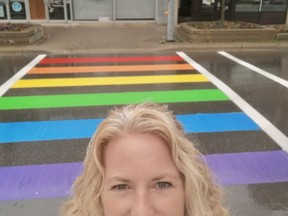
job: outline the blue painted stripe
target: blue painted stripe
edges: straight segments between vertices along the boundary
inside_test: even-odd
[[[226,113],[206,114],[208,113],[202,114],[179,115],[176,116],[181,123],[184,127],[185,132],[190,133],[213,132],[236,131],[261,130],[260,127],[245,114],[241,112],[235,113]]]
[[[72,139],[90,138],[99,124],[104,119],[81,119],[79,120],[57,120],[49,121],[27,122],[18,122],[0,123],[0,143],[35,141],[53,140]],[[177,118],[184,127],[186,133],[220,132],[229,131],[237,131],[260,130],[260,129],[248,116],[240,112],[235,113],[198,114],[180,115],[176,115]]]
[[[43,165],[22,166],[12,167],[4,167],[0,168],[0,200],[23,200],[48,198],[65,197],[69,195],[72,184],[75,179],[82,171],[82,162],[76,163],[53,164]],[[205,155],[204,158],[208,165],[215,175],[215,180],[224,185],[258,184],[263,183],[288,182],[288,154],[283,151],[271,151],[267,152],[251,152],[241,153]]]

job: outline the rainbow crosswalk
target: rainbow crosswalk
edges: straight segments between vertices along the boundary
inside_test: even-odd
[[[81,150],[75,150],[75,142],[83,140],[88,144],[89,139],[110,108],[116,106],[147,101],[167,104],[175,111],[177,119],[181,122],[187,134],[207,136],[217,133],[219,137],[229,137],[232,132],[244,137],[246,133],[255,133],[259,137],[264,134],[260,127],[241,110],[235,106],[226,94],[217,88],[202,74],[176,54],[171,55],[100,56],[84,57],[46,57],[28,72],[24,77],[13,84],[6,94],[0,97],[0,150],[5,151],[4,147],[11,146],[21,146],[22,154],[28,156],[21,163],[7,162],[0,167],[0,200],[19,200],[64,197],[68,195],[72,183],[76,176],[81,172],[82,164],[77,154],[85,155]],[[220,153],[214,154],[205,151],[205,160],[214,172],[218,182],[224,185],[251,184],[282,182],[288,182],[288,156],[280,148],[266,151],[250,151],[248,147],[241,152],[232,152],[220,146],[215,146]],[[40,163],[33,163],[29,158],[29,151],[42,152],[51,147],[50,151],[56,152],[66,144],[68,139],[71,143],[71,147],[65,149],[73,160],[64,157],[59,160],[52,157]],[[199,144],[205,148],[206,143],[200,140]],[[258,141],[251,139],[249,145]],[[220,106],[217,112],[213,109]]]
[[[149,100],[159,103],[193,102],[206,101],[219,101],[229,99],[222,92],[216,89],[205,89],[203,90],[159,91],[132,92],[112,93],[101,93],[79,94],[52,95],[30,96],[22,96],[4,97],[0,99],[1,105],[0,110],[23,109],[48,108],[57,107],[71,107],[92,106],[115,105],[121,105],[139,102]]]
[[[102,120],[103,119],[78,119],[76,120],[64,120],[24,122],[2,123],[0,125],[1,136],[0,143],[35,141],[51,140],[74,139],[88,138],[92,137],[93,133]],[[186,133],[200,133],[211,132],[234,131],[257,130],[261,129],[243,113],[221,113],[219,114],[201,114],[179,115],[176,116],[183,126]]]

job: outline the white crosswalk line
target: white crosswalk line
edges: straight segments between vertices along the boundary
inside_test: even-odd
[[[20,79],[24,76],[25,76],[27,72],[28,72],[44,58],[46,57],[46,54],[41,54],[36,57],[29,63],[20,70],[12,77],[8,80],[1,86],[0,87],[0,97],[2,97],[8,90],[12,86]]]
[[[261,114],[253,107],[242,98],[239,95],[223,82],[220,80],[199,64],[193,60],[187,55],[183,52],[177,52],[177,54],[181,57],[198,71],[207,77],[212,83],[226,94],[232,101],[252,119],[259,127],[279,145],[284,151],[288,152],[288,137],[284,134],[276,127]]]
[[[242,65],[243,66],[249,69],[254,71],[255,72],[280,84],[287,88],[288,88],[288,81],[278,77],[266,71],[251,64],[236,57],[224,51],[218,51],[218,53],[235,62]]]

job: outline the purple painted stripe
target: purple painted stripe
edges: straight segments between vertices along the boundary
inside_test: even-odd
[[[37,165],[28,166],[6,167],[0,168],[0,200],[25,200],[32,199],[51,198],[68,196],[70,194],[71,186],[75,179],[77,175],[81,173],[82,169],[82,163],[67,163],[63,164]]]
[[[21,200],[47,198],[64,197],[68,195],[73,181],[82,169],[82,163],[77,163],[56,164],[44,165],[23,166],[13,167],[4,167],[0,168],[0,200]],[[216,177],[220,184],[225,185],[248,184],[264,183],[283,182],[288,182],[288,154],[283,151],[271,151],[269,152],[258,152],[240,153],[222,154],[206,155],[205,159],[209,166],[214,172]]]
[[[206,155],[205,158],[206,162],[210,168],[214,171],[216,179],[221,185],[235,185],[248,184],[267,183],[284,182],[288,182],[288,156],[287,152],[283,151],[269,151],[265,152],[259,152],[237,153]]]

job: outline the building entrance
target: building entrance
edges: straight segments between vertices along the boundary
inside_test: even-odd
[[[104,21],[127,20],[155,20],[155,0],[106,0],[101,1],[81,0],[82,1],[77,0],[73,0],[73,9],[74,19],[77,21],[82,21],[93,20]]]
[[[70,0],[45,0],[41,1],[37,0],[29,0],[29,5],[31,20],[45,20],[49,21],[50,20],[57,21],[57,20],[61,21],[66,20],[70,20]]]
[[[30,21],[45,21],[45,22],[50,20],[57,21],[70,20],[71,17],[70,12],[70,0],[0,0],[0,20],[5,20],[11,22],[15,22],[23,20]]]
[[[46,18],[45,6],[44,1],[34,0],[30,0],[29,3],[30,15],[32,20],[45,20]]]

